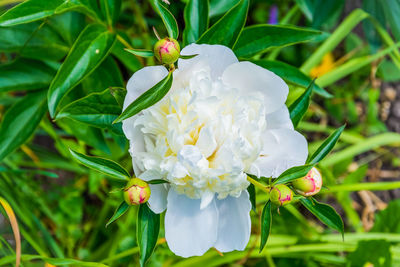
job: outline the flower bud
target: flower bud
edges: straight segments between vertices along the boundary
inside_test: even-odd
[[[161,39],[155,44],[154,49],[154,54],[155,56],[161,63],[166,64],[172,64],[177,61],[180,55],[180,48],[179,44],[175,39],[169,38],[163,38],[165,39]]]
[[[129,181],[124,189],[124,199],[127,204],[132,205],[137,205],[142,204],[147,202],[150,197],[151,191],[149,185],[144,181],[138,178],[134,178]]]
[[[278,184],[271,189],[270,194],[270,201],[274,204],[279,206],[283,206],[290,203],[292,201],[293,197],[293,193],[291,189],[287,186],[283,184]]]
[[[308,172],[308,174],[307,175],[301,178],[297,179],[292,182],[292,184],[297,193],[298,193],[304,196],[312,196],[318,193],[320,190],[322,186],[322,177],[319,171],[314,167]]]

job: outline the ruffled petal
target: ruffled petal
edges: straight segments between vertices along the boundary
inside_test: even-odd
[[[186,257],[203,255],[206,251],[214,245],[217,238],[218,214],[217,208],[214,199],[209,205],[203,209],[200,209],[201,199],[190,199],[185,195],[176,193],[176,191],[171,189],[168,194],[167,211],[165,217],[165,236],[170,250],[179,256]]]
[[[283,105],[275,111],[266,115],[266,121],[267,129],[277,129],[284,128],[293,130],[294,129],[293,124],[290,118],[290,115],[288,109],[286,105]]]
[[[181,55],[193,55],[197,54],[197,56],[193,58],[189,59],[178,59],[178,71],[184,71],[194,66],[200,62],[204,62],[210,67],[211,71],[211,78],[214,80],[221,76],[225,69],[230,65],[239,62],[237,58],[234,54],[232,50],[227,47],[220,45],[214,45],[200,44],[202,45],[194,44],[190,44],[181,50]]]
[[[227,252],[235,250],[244,250],[249,240],[251,231],[251,223],[250,216],[251,204],[248,193],[245,189],[238,198],[230,196],[224,199],[216,201],[219,215],[218,229],[217,240],[214,246],[216,249],[222,252]]]
[[[261,92],[264,96],[264,103],[266,114],[274,112],[285,103],[289,90],[287,84],[278,76],[272,72],[250,62],[241,62],[230,65],[224,72],[222,76],[223,82],[233,88],[236,88],[240,90],[245,94],[256,92]]]
[[[163,212],[167,207],[167,200],[168,190],[167,190],[165,185],[161,184],[156,184],[152,185],[149,185],[151,190],[151,194],[149,199],[148,201],[150,209],[154,212],[158,214]]]
[[[261,152],[261,156],[251,165],[250,173],[257,176],[272,177],[277,177],[284,171],[292,167],[304,164],[307,158],[308,153],[307,142],[305,138],[302,135],[295,131],[287,129],[274,129],[272,130],[267,130],[263,136],[263,148]]]

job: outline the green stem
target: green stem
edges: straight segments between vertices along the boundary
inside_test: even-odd
[[[247,180],[255,186],[257,187],[268,194],[269,194],[270,190],[270,186],[268,186],[264,185],[259,182],[248,176],[247,175]]]

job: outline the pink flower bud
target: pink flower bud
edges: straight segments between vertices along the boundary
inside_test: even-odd
[[[155,44],[154,49],[154,54],[157,59],[162,63],[165,64],[172,64],[177,61],[180,55],[180,48],[179,44],[175,39],[169,38],[165,38],[160,40]]]
[[[150,197],[151,191],[149,185],[144,181],[138,178],[132,178],[128,183],[124,189],[124,199],[127,204],[132,205],[137,205],[142,204],[147,202]]]
[[[283,206],[288,204],[292,201],[293,197],[293,193],[291,189],[287,186],[283,184],[278,184],[271,189],[270,194],[270,201],[274,204],[279,206]]]
[[[322,186],[322,177],[319,171],[314,167],[308,172],[308,174],[307,175],[301,178],[297,179],[292,182],[292,184],[297,193],[298,193],[304,196],[312,196],[318,193],[320,190]]]

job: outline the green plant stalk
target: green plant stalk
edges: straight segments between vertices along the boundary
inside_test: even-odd
[[[301,67],[300,70],[304,73],[308,74],[314,66],[318,65],[325,54],[331,51],[347,36],[358,23],[369,16],[367,13],[360,9],[356,9],[348,16],[344,20],[324,43],[308,58]]]
[[[270,186],[263,185],[263,184],[248,176],[247,175],[247,180],[251,183],[256,187],[257,187],[261,190],[268,194],[269,197],[270,190]]]
[[[322,87],[325,87],[330,85],[342,78],[348,75],[382,57],[390,53],[400,47],[400,42],[399,42],[375,54],[366,56],[360,57],[350,60],[322,76],[317,79],[317,84]]]
[[[385,145],[389,145],[397,147],[400,146],[400,134],[389,132],[387,132],[368,138],[362,142],[352,145],[338,152],[331,155],[330,157],[326,158],[320,162],[320,165],[325,166],[323,167],[331,166],[341,161],[346,159],[351,158],[362,153]]]
[[[347,191],[359,191],[363,190],[378,191],[383,191],[388,190],[399,189],[400,187],[400,181],[395,181],[397,182],[384,182],[366,183],[346,184],[342,184],[329,186],[329,190],[323,191],[320,192],[322,193],[338,192]]]

